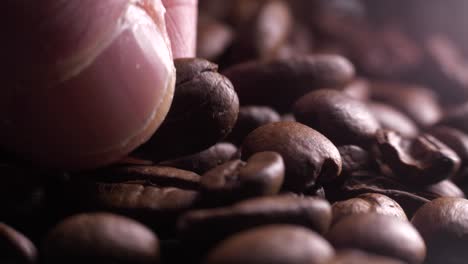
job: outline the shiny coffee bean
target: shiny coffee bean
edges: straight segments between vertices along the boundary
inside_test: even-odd
[[[243,105],[261,105],[270,106],[283,113],[290,110],[290,108],[296,100],[308,92],[317,89],[325,87],[336,88],[341,88],[354,78],[354,69],[351,63],[343,57],[335,55],[309,55],[299,57],[284,59],[275,59],[267,61],[252,61],[236,65],[227,69],[223,72],[233,83],[240,100]]]
[[[203,263],[208,264],[236,264],[240,263],[249,264],[281,264],[285,263],[292,264],[320,264],[325,263],[334,256],[334,250],[326,240],[317,234],[305,228],[291,225],[272,225],[248,230],[229,237],[210,252]]]
[[[220,240],[234,233],[250,228],[263,225],[274,224],[291,224],[303,226],[322,234],[328,230],[332,216],[330,204],[325,200],[312,197],[303,197],[289,194],[277,196],[257,198],[243,201],[228,207],[223,207],[212,209],[195,210],[187,213],[180,218],[178,222],[178,228],[181,239],[192,244],[201,244],[200,238],[203,238],[203,243],[209,244]]]
[[[95,171],[83,173],[74,177],[68,184],[66,196],[70,200],[72,211],[110,211],[133,218],[145,223],[161,232],[170,232],[174,227],[176,217],[183,212],[195,206],[199,197],[199,186],[200,176],[191,172],[168,167],[152,166],[126,166],[106,168]]]
[[[442,110],[437,101],[437,98],[432,91],[425,87],[400,83],[390,82],[371,82],[372,99],[383,102],[392,106],[401,111],[409,117],[421,127],[428,127],[438,122],[442,115]]]
[[[217,72],[217,65],[202,59],[192,58],[174,60],[177,71],[174,99],[169,112],[161,126],[151,138],[151,139],[135,151],[139,156],[153,160],[158,161],[174,158],[199,152],[215,144],[229,134],[236,121],[239,109],[239,103],[238,98],[230,81],[225,77]]]
[[[435,184],[427,186],[424,187],[423,190],[418,191],[417,194],[423,197],[431,200],[444,197],[463,198],[465,198],[465,195],[461,189],[451,181],[449,180],[444,180]]]
[[[383,129],[392,130],[397,132],[404,136],[409,137],[413,137],[417,136],[419,132],[417,127],[415,123],[408,117],[404,114],[393,107],[389,105],[382,103],[378,103],[374,102],[367,105],[367,106],[378,121],[380,125]]]
[[[342,92],[329,89],[323,89],[311,92],[299,99],[295,104],[293,108],[294,114],[298,121],[311,127],[317,130],[327,137],[336,145],[349,145],[368,146],[373,142],[376,131],[381,127],[366,105],[359,101],[348,96]]]
[[[38,256],[38,252],[34,244],[25,236],[4,223],[0,223],[0,263],[13,264],[32,264],[37,262]]]
[[[401,220],[408,220],[406,215],[404,211],[398,203],[392,199],[384,195],[373,193],[369,193],[360,195],[355,198],[350,199],[343,201],[337,202],[332,205],[333,219],[332,224],[336,223],[348,216],[358,214],[371,213],[375,213],[391,217],[397,218]]]
[[[371,170],[375,163],[372,159],[371,155],[365,150],[357,146],[353,145],[345,145],[337,147],[342,159],[342,174],[345,176],[353,174],[354,172]]]
[[[213,18],[206,15],[200,15],[198,20],[197,33],[197,49],[196,53],[199,58],[204,58],[213,61],[217,59],[224,54],[232,42],[235,37],[235,34],[233,30],[230,26],[219,21]]]
[[[459,130],[455,128],[444,126],[437,126],[429,130],[429,133],[441,141],[453,150],[454,150],[461,160],[461,166],[459,171],[450,179],[461,186],[466,186],[468,183],[468,134]]]
[[[330,181],[336,178],[341,172],[341,158],[337,149],[326,137],[313,129],[299,123],[293,122],[279,122],[265,125],[253,131],[247,136],[242,145],[242,158],[248,158],[258,152],[267,151],[271,151],[278,152],[283,157],[286,167],[286,171],[283,189],[288,191],[301,192],[308,188],[312,187],[317,183]]]
[[[425,205],[418,210],[412,219],[412,223],[420,233],[426,242],[428,250],[428,254],[426,262],[432,264],[438,263],[457,264],[465,263],[468,256],[467,246],[468,242],[468,200],[459,198],[439,198]]]
[[[159,263],[160,251],[158,238],[146,227],[130,219],[120,216],[104,213],[99,213],[95,214],[83,214],[73,216],[64,220],[52,229],[45,239],[42,249],[46,263],[98,263],[97,261],[105,263]]]
[[[380,130],[377,134],[377,143],[382,159],[393,171],[399,179],[409,184],[417,186],[434,184],[455,175],[460,166],[460,159],[455,152],[431,135],[425,134],[413,139],[404,137],[393,131]]]
[[[343,219],[334,225],[328,233],[327,237],[334,247],[338,249],[354,248],[366,251],[371,253],[389,257],[399,259],[411,264],[423,263],[426,255],[426,248],[423,240],[420,235],[416,230],[408,221],[404,221],[397,218],[373,213],[369,214],[360,214],[352,215]]]
[[[336,256],[329,262],[326,264],[402,264],[407,263],[403,261],[373,254],[358,250],[342,250],[344,251],[337,252]]]
[[[288,6],[286,2],[281,0],[273,0],[271,1],[263,1],[264,3],[260,5],[253,15],[240,25],[238,30],[239,34],[232,48],[232,52],[231,56],[233,61],[237,62],[249,60],[253,58],[258,59],[271,59],[276,57],[280,48],[287,40],[293,26],[293,19]]]
[[[249,198],[259,196],[275,195],[279,192],[284,180],[285,167],[282,157],[278,154],[274,152],[259,152],[250,157],[246,163],[240,160],[236,160],[225,163],[213,169],[202,175],[201,180],[201,188],[203,200],[208,204],[222,205]]]
[[[279,122],[281,119],[280,115],[276,111],[269,107],[259,106],[244,106],[240,108],[238,118],[236,124],[229,135],[226,140],[232,142],[237,145],[240,145],[248,134],[257,128],[268,123]]]
[[[160,166],[166,166],[194,172],[200,174],[202,174],[213,168],[218,166],[228,161],[233,159],[235,155],[238,150],[233,144],[221,142],[205,150],[195,154],[178,158],[173,160],[165,161],[158,164]]]

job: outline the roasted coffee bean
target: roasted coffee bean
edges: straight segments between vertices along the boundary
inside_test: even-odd
[[[370,97],[371,92],[370,91],[370,85],[369,83],[366,79],[358,78],[349,83],[347,86],[344,87],[343,92],[350,97],[362,101],[367,101]]]
[[[278,196],[257,198],[243,201],[232,206],[212,209],[195,210],[187,213],[180,218],[178,222],[178,228],[181,239],[192,244],[201,244],[200,238],[203,238],[203,243],[211,244],[237,232],[257,226],[272,224],[291,224],[303,226],[322,234],[328,230],[332,216],[330,204],[325,200],[312,197],[303,197],[289,194]]]
[[[406,263],[404,261],[386,257],[364,252],[359,250],[342,250],[344,251],[337,252],[336,256],[329,262],[326,264],[402,264]]]
[[[239,160],[230,161],[215,168],[202,175],[201,180],[201,188],[204,201],[208,204],[227,204],[244,199],[259,196],[275,195],[279,192],[284,180],[285,167],[282,157],[278,154],[274,152],[259,152],[250,157],[246,162]]]
[[[348,96],[344,93],[339,91],[327,89],[323,89],[311,92],[299,99],[295,104],[293,110],[294,114],[298,121],[311,127],[319,131],[332,141],[336,145],[350,145],[367,146],[373,143],[376,131],[381,127],[366,105],[359,101]]]
[[[404,221],[394,217],[372,213],[368,214],[360,214],[352,215],[341,220],[333,226],[327,235],[328,239],[336,249],[354,248],[389,257],[399,259],[411,264],[422,263],[426,255],[426,248],[423,240],[420,235],[416,230],[408,221]]]
[[[233,159],[238,150],[237,147],[232,144],[228,143],[219,143],[205,150],[195,154],[159,163],[158,165],[172,167],[185,170],[192,171],[199,174],[202,174],[215,167],[219,165]]]
[[[269,123],[278,122],[282,119],[276,111],[269,107],[257,106],[244,106],[240,108],[238,117],[237,122],[226,140],[232,142],[237,145],[240,145],[248,134],[257,128],[261,126]]]
[[[365,171],[372,170],[375,163],[369,153],[365,150],[357,146],[353,145],[346,145],[338,147],[338,148],[342,161],[342,174],[345,176],[350,175],[358,171]]]
[[[420,233],[426,242],[428,250],[428,254],[426,262],[432,264],[438,263],[457,264],[465,263],[468,256],[467,246],[468,240],[468,200],[459,198],[439,198],[425,205],[418,210],[412,220],[412,223]]]
[[[334,88],[341,88],[351,81],[354,77],[354,69],[351,63],[343,57],[336,55],[308,55],[304,56],[285,59],[275,59],[267,61],[252,61],[236,65],[223,72],[233,83],[240,100],[243,105],[261,105],[270,106],[283,113],[290,110],[290,108],[296,100],[308,92],[317,89],[325,87]]]
[[[419,132],[417,127],[415,123],[409,118],[404,114],[393,107],[384,103],[380,103],[372,102],[367,105],[370,110],[375,117],[378,121],[380,125],[383,129],[392,130],[397,132],[404,136],[409,137],[413,137],[417,136]]]
[[[231,44],[234,38],[234,31],[230,26],[205,15],[201,15],[198,20],[197,35],[197,56],[201,58],[205,58],[213,61],[217,59],[226,52],[226,51]]]
[[[392,199],[384,195],[373,193],[367,193],[348,200],[337,202],[332,205],[333,219],[332,224],[337,223],[342,219],[348,216],[356,214],[372,213],[376,213],[391,217],[395,217],[401,220],[408,220],[406,215],[404,211],[398,203]]]
[[[320,264],[325,263],[334,256],[334,250],[326,240],[317,234],[305,228],[291,225],[271,225],[263,227],[252,229],[235,235],[225,240],[209,253],[204,262],[206,264],[236,264],[240,263],[249,264],[281,264],[285,263],[294,264]]]
[[[97,263],[101,262],[106,263],[159,263],[160,251],[158,238],[147,228],[139,223],[125,217],[104,213],[99,213],[95,214],[83,214],[73,216],[64,220],[52,229],[45,239],[42,250],[46,263],[87,263],[85,262]]]
[[[3,223],[0,223],[0,262],[8,264],[8,263],[15,264],[29,264],[36,263],[38,257],[38,253],[36,248],[34,244],[26,237],[22,234],[12,228],[8,226]]]
[[[371,82],[371,89],[372,99],[389,104],[390,105],[401,111],[409,117],[421,127],[428,127],[438,122],[442,115],[442,110],[437,101],[437,98],[434,93],[427,88],[422,86],[391,82]]]
[[[438,126],[429,130],[429,133],[438,139],[449,147],[456,152],[456,154],[460,157],[461,163],[461,167],[457,174],[451,178],[455,183],[465,186],[468,182],[468,134],[454,128],[443,126]]]
[[[142,157],[157,161],[193,154],[208,148],[224,138],[232,129],[236,121],[239,109],[239,103],[238,98],[230,81],[225,77],[217,72],[217,65],[202,59],[188,58],[174,60],[177,71],[174,99],[170,111],[161,126],[149,141],[136,150],[136,154]]]
[[[281,47],[287,40],[292,29],[293,23],[289,7],[285,1],[279,0],[266,1],[258,8],[253,16],[239,26],[239,35],[233,45],[231,57],[234,62],[239,62],[249,60],[253,58],[263,59],[271,59],[277,57],[278,52]]]
[[[419,195],[428,199],[432,200],[437,198],[448,197],[461,198],[465,198],[465,196],[462,190],[453,183],[453,182],[449,180],[445,180],[435,184],[427,186],[425,186],[423,190],[415,192]]]
[[[299,123],[293,122],[279,122],[265,125],[255,130],[247,136],[242,145],[242,157],[247,158],[258,152],[267,151],[274,151],[279,153],[283,157],[286,167],[286,171],[283,189],[296,192],[300,192],[313,186],[317,183],[330,181],[336,178],[341,172],[341,158],[337,149],[326,137],[313,129]]]
[[[96,171],[88,172],[77,175],[68,183],[65,196],[70,200],[69,206],[74,212],[103,211],[110,211],[136,219],[160,231],[162,236],[166,232],[171,233],[174,227],[176,218],[179,214],[195,206],[199,196],[199,186],[200,176],[191,172],[168,167],[152,166],[123,166],[125,167],[104,168]]]
[[[431,135],[424,134],[414,139],[405,138],[393,131],[380,130],[377,134],[377,144],[380,151],[382,160],[390,167],[399,179],[412,185],[420,186],[434,184],[455,175],[460,166],[460,159],[455,152]]]

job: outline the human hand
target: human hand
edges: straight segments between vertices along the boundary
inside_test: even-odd
[[[0,91],[0,145],[41,166],[75,169],[91,168],[104,165],[117,160],[137,147],[149,138],[159,126],[166,115],[172,101],[175,79],[175,72],[172,59],[176,57],[190,57],[195,55],[197,0],[47,0],[43,1],[7,0],[4,8],[10,12],[4,17],[12,27],[3,29],[4,36],[9,36],[0,52],[2,87]],[[164,6],[167,10],[164,23]]]

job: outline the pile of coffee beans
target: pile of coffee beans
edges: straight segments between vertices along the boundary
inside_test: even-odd
[[[468,146],[468,54],[457,31],[440,25],[420,26],[443,5],[459,8],[462,0],[438,1],[311,0],[199,0],[198,58],[176,59],[177,79],[173,103],[166,119],[150,140],[121,161],[110,166],[86,171],[52,171],[36,167],[7,153],[0,155],[0,170],[3,175],[0,187],[0,263],[96,263],[305,264],[464,264],[468,263]]]

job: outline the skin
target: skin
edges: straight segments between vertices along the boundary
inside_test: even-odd
[[[159,127],[171,104],[174,85],[172,58],[195,57],[197,0],[160,0],[64,1],[47,0],[38,5],[34,2],[9,0],[5,3],[11,14],[2,18],[20,26],[26,34],[14,34],[15,28],[2,29],[3,35],[12,36],[12,40],[1,45],[0,56],[7,62],[0,66],[0,79],[3,84],[0,89],[0,117],[1,123],[0,146],[40,166],[75,170],[99,167],[117,161],[146,141]],[[129,31],[119,36],[114,46],[108,46],[115,23],[128,3],[133,3],[133,13],[124,18],[131,23],[140,23],[139,32]],[[100,76],[111,76],[92,85],[87,81]],[[120,61],[115,56],[115,50],[125,50]],[[153,6],[151,11],[142,15],[144,5]],[[107,57],[105,52],[99,53],[104,47],[114,54]],[[140,50],[131,49],[130,45],[139,45]],[[147,24],[152,18],[156,27]],[[41,31],[41,26],[48,27],[49,31]],[[136,65],[137,70],[133,69],[128,65]],[[151,40],[154,46],[146,45]],[[56,58],[69,58],[62,61]],[[17,79],[25,82],[18,84]],[[89,46],[89,42],[97,45]],[[111,72],[105,71],[111,67]],[[40,43],[33,45],[27,43]]]

